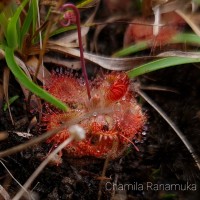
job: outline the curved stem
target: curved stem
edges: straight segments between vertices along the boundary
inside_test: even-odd
[[[80,59],[82,70],[86,85],[88,97],[90,99],[91,97],[89,83],[86,69],[84,57],[83,50],[82,39],[81,34],[81,30],[80,15],[79,11],[75,5],[68,3],[69,4],[64,4],[61,8],[61,10],[63,10],[67,8],[71,8],[74,12],[76,17],[76,23],[78,35],[79,46],[80,52]]]

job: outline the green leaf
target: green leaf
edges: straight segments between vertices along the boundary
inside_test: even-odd
[[[94,1],[92,0],[84,0],[75,7],[80,8],[81,8],[87,5],[92,2]]]
[[[8,66],[14,75],[18,80],[21,84],[33,93],[60,109],[65,111],[67,110],[67,106],[62,102],[41,88],[30,80],[25,74],[22,70],[16,63],[14,57],[14,51],[12,48],[8,47],[6,47],[5,50],[5,58]]]
[[[182,43],[189,44],[200,45],[200,37],[198,35],[191,33],[181,33],[176,35],[172,38],[171,43]]]
[[[13,102],[14,104],[14,100],[15,101],[20,97],[17,95],[12,97],[9,99],[9,104],[10,106]],[[5,102],[3,109],[5,112],[7,110],[8,106],[7,102],[6,104]]]
[[[200,0],[192,0],[198,4],[200,4]]]
[[[7,17],[6,17],[4,12],[3,12],[1,13],[0,14],[0,25],[2,26],[0,26],[4,33],[5,34],[7,27]]]
[[[138,42],[135,44],[130,46],[123,49],[119,51],[112,55],[115,57],[122,57],[130,55],[134,53],[136,53],[147,49],[152,47],[153,43],[153,40],[148,40],[144,41]],[[172,44],[180,43],[194,45],[200,45],[200,37],[198,35],[190,33],[180,33],[176,35],[169,41],[169,45],[170,44],[174,43]]]
[[[71,26],[64,27],[57,29],[50,34],[50,37],[57,35],[61,33],[63,33],[67,31],[74,30],[76,29],[76,25],[69,25]]]
[[[17,25],[19,17],[23,9],[28,1],[29,0],[24,0],[17,9],[12,17],[8,19],[8,23],[7,27],[6,36],[8,46],[14,49],[16,49],[18,47],[19,43],[19,37],[18,39],[19,35],[19,34],[17,30]]]
[[[172,67],[178,65],[190,63],[195,63],[200,62],[200,58],[193,58],[175,57],[166,57],[168,58],[163,58],[158,60],[147,63],[131,70],[127,72],[129,77],[132,78],[148,73],[154,71],[162,69],[169,67]]]
[[[32,31],[33,34],[33,36],[37,28],[38,13],[38,1],[36,0],[32,0],[32,12],[33,16],[32,27],[33,33]]]
[[[27,14],[21,30],[20,33],[20,42],[19,40],[20,48],[21,48],[23,44],[25,36],[28,32],[33,35],[36,31],[37,23],[37,0],[32,0],[29,6],[28,12]],[[31,24],[32,24],[32,33],[29,32]]]
[[[34,14],[36,13],[33,12],[34,6],[34,1],[36,0],[32,0],[29,6],[28,12],[25,18],[25,20],[21,29],[20,34],[20,39],[19,43],[20,47],[21,48],[24,41],[24,37],[28,32],[30,28],[31,23],[33,22],[33,18],[35,18]]]
[[[139,42],[134,45],[132,45],[119,51],[114,54],[113,53],[113,57],[121,57],[125,56],[141,51],[146,49],[149,48],[150,44],[151,44],[150,41],[141,41],[143,42]]]

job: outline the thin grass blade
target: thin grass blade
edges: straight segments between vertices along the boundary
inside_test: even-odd
[[[21,3],[21,4],[17,9],[12,17],[8,20],[8,24],[6,33],[7,45],[12,48],[14,49],[18,47],[19,43],[19,34],[17,30],[17,25],[19,17],[23,9],[28,2],[28,0],[26,0]]]
[[[14,50],[8,47],[6,47],[5,52],[5,58],[8,66],[14,75],[19,81],[21,83],[29,90],[41,98],[45,100],[53,105],[58,108],[65,111],[67,110],[67,108],[66,104],[65,104],[41,88],[30,80],[25,74],[22,70],[16,63],[14,57]]]
[[[30,6],[27,14],[25,18],[25,20],[23,24],[20,32],[20,36],[19,40],[20,40],[19,42],[20,47],[21,49],[22,45],[24,37],[28,32],[30,28],[30,26],[33,21],[34,14],[33,11],[33,6],[34,6],[33,4],[34,0],[32,0],[30,4]]]
[[[128,47],[124,48],[123,49],[119,51],[114,54],[113,53],[113,57],[123,57],[128,56],[135,53],[151,48],[153,45],[153,40],[145,40],[147,41],[142,41]],[[200,44],[200,37],[198,35],[191,33],[178,33],[180,34],[176,34],[169,42],[169,44],[174,44],[179,43],[192,45],[199,46]]]
[[[154,71],[162,69],[169,67],[173,67],[173,66],[185,64],[190,63],[196,63],[200,62],[200,58],[194,58],[176,57],[166,57],[168,58],[164,58],[154,61],[150,62],[135,68],[127,72],[129,77],[132,78],[134,78],[141,75]]]

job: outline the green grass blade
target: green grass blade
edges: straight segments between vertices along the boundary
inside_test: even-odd
[[[200,4],[200,0],[193,0],[195,3]]]
[[[25,74],[22,70],[16,63],[14,57],[14,51],[12,48],[6,47],[5,50],[5,58],[8,66],[14,75],[19,81],[25,87],[33,93],[50,103],[56,107],[60,109],[65,111],[67,110],[67,106],[59,100],[41,88],[30,80]]]
[[[119,51],[114,54],[113,53],[113,57],[122,57],[131,55],[131,54],[139,52],[147,49],[152,47],[153,43],[152,39],[147,41],[142,41],[130,46],[123,49]],[[195,45],[200,45],[200,37],[198,35],[190,33],[180,33],[176,35],[168,42],[172,44],[172,43],[174,44],[179,43]]]
[[[82,2],[75,6],[78,8],[81,8],[87,5],[93,1],[94,0],[83,0]]]
[[[169,67],[172,67],[178,65],[190,63],[195,63],[200,62],[200,58],[193,58],[175,57],[166,57],[168,58],[163,58],[158,60],[147,63],[131,70],[127,72],[128,76],[131,78],[133,78],[150,72],[162,69]]]
[[[119,51],[114,54],[113,53],[113,57],[121,57],[126,56],[131,54],[136,53],[138,52],[146,49],[149,48],[149,47],[151,43],[148,41],[141,41],[143,42],[139,42],[134,45],[132,45]]]
[[[189,44],[200,45],[200,37],[198,35],[191,33],[181,33],[176,35],[172,38],[171,43],[184,43]]]
[[[10,6],[6,6],[6,8],[4,8],[3,12],[0,13],[0,26],[2,29],[4,33],[5,36],[7,28],[8,20],[12,15],[13,17],[14,7],[12,4]]]
[[[28,12],[25,18],[25,20],[21,29],[20,34],[20,39],[19,44],[21,49],[24,39],[24,37],[28,32],[30,28],[30,26],[33,21],[34,14],[33,11],[34,3],[33,5],[34,0],[32,0],[29,6]]]
[[[9,99],[9,106],[10,105],[16,101],[19,97],[18,95],[14,96]],[[6,111],[8,108],[8,104],[6,103],[5,102],[3,109],[3,111]]]
[[[69,25],[71,26],[63,27],[62,27],[53,31],[52,32],[50,35],[50,37],[63,33],[68,32],[66,31],[76,30],[77,28],[77,26],[75,25]],[[84,24],[84,27],[90,27],[95,26],[95,23],[87,23],[89,24]]]
[[[61,33],[63,33],[67,31],[74,30],[76,29],[76,25],[69,25],[71,26],[64,27],[57,29],[50,34],[50,37],[57,35]]]
[[[32,25],[32,32],[33,30],[32,34],[34,35],[35,31],[36,33],[37,26],[38,14],[38,10],[37,5],[38,7],[38,1],[36,0],[32,0],[32,11],[33,15],[32,20],[33,18]]]
[[[4,33],[5,34],[6,33],[7,25],[7,18],[3,12],[1,13],[0,14],[0,27]]]
[[[17,25],[19,17],[22,11],[26,4],[27,4],[28,0],[24,0],[17,9],[14,14],[8,21],[7,29],[6,33],[6,37],[8,46],[14,49],[18,47],[19,43],[19,34],[17,30]]]

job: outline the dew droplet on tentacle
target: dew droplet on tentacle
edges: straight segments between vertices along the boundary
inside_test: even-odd
[[[97,116],[97,112],[93,112],[93,116],[96,117]]]
[[[141,134],[144,136],[146,136],[147,132],[143,131]]]
[[[124,97],[123,95],[122,100],[125,101],[126,99],[125,95]]]

